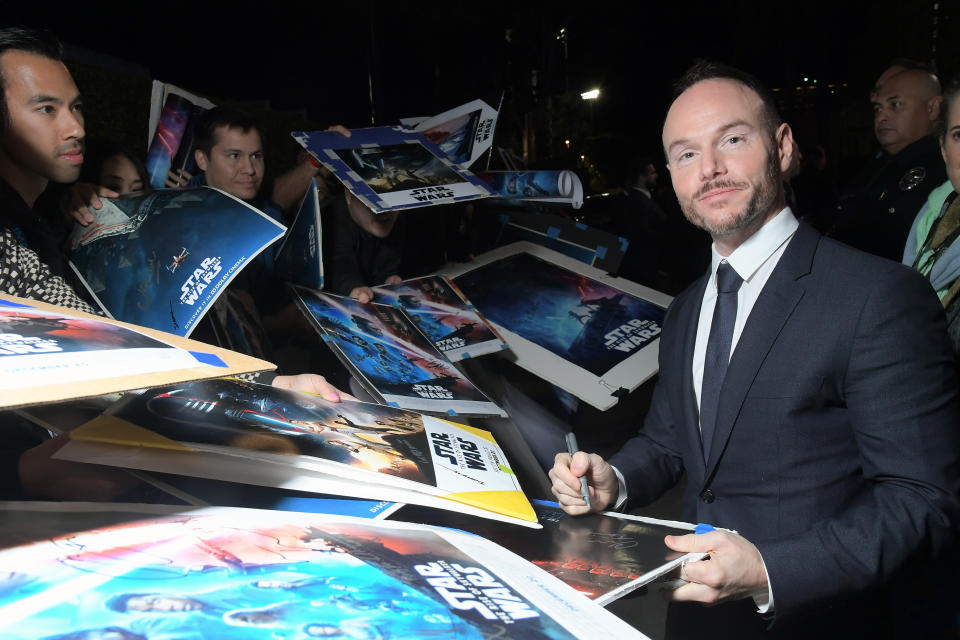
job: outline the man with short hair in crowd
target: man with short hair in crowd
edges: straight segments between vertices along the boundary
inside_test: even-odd
[[[934,130],[940,113],[941,89],[939,81],[927,65],[906,60],[898,60],[881,74],[871,94],[874,116],[874,132],[881,149],[864,170],[840,196],[840,206],[830,235],[854,247],[893,260],[899,260],[913,219],[932,190],[946,179],[944,168]]]

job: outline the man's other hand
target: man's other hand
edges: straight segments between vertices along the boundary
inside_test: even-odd
[[[679,577],[688,583],[672,592],[671,598],[676,601],[693,601],[711,604],[753,596],[759,602],[765,602],[768,595],[768,580],[761,555],[756,546],[741,536],[730,531],[716,530],[708,533],[665,537],[665,544],[673,550],[683,552],[704,552],[709,554],[709,559],[684,563]]]
[[[63,195],[60,202],[61,213],[67,221],[75,221],[81,225],[86,226],[94,222],[95,216],[92,210],[99,210],[103,207],[100,197],[115,198],[119,197],[118,193],[105,187],[87,183],[74,183]]]

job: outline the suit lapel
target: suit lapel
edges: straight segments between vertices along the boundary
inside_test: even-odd
[[[713,473],[729,438],[746,396],[760,368],[782,329],[804,294],[805,288],[797,279],[810,272],[813,257],[821,235],[802,222],[756,301],[732,356],[722,387],[714,435],[706,468],[707,478]]]

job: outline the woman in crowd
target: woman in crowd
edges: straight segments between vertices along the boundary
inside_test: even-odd
[[[905,247],[903,262],[917,269],[928,278],[941,300],[946,311],[949,333],[955,356],[960,364],[960,238],[960,158],[960,78],[956,78],[944,91],[943,124],[940,134],[940,145],[949,180],[933,191],[915,219]]]

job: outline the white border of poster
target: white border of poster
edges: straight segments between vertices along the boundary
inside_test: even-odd
[[[597,375],[523,337],[494,321],[468,292],[464,291],[473,304],[492,323],[509,345],[517,365],[572,394],[600,410],[607,410],[619,401],[615,394],[620,388],[631,392],[658,372],[659,336],[645,344],[633,354],[601,375]],[[463,265],[445,265],[444,272],[458,287],[463,288],[455,279],[478,268],[515,255],[526,253],[559,267],[592,279],[602,284],[619,290],[665,309],[669,306],[673,297],[628,280],[610,276],[605,272],[560,253],[529,242],[517,242],[490,251]]]

